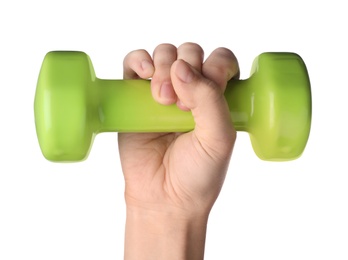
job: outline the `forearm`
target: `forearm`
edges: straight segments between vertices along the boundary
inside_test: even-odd
[[[147,210],[131,209],[127,209],[127,214],[125,240],[125,260],[154,260],[159,259],[174,260],[202,260],[204,257],[204,251],[206,231],[207,221],[207,216],[184,217],[179,214],[175,214],[152,212]]]

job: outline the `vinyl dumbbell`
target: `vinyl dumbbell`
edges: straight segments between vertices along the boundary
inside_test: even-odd
[[[174,105],[167,106],[161,105],[154,101],[151,94],[149,80],[103,80],[96,77],[91,61],[88,55],[82,52],[68,51],[54,51],[46,54],[39,75],[35,97],[34,108],[36,129],[40,147],[45,158],[51,161],[81,161],[87,157],[96,134],[103,132],[183,132],[193,130],[194,122],[191,112],[182,111]],[[298,54],[284,52],[274,53],[270,52],[262,54],[255,58],[251,71],[251,76],[245,80],[230,80],[224,94],[229,106],[232,120],[237,131],[248,131],[254,151],[260,159],[272,161],[283,161],[296,159],[303,153],[309,136],[311,123],[311,95],[310,82],[305,63]]]

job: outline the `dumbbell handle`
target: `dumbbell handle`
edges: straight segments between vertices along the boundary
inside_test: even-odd
[[[97,106],[99,121],[99,128],[96,132],[185,132],[194,129],[194,120],[190,112],[180,110],[176,105],[165,106],[158,103],[154,100],[151,93],[149,80],[108,80],[96,79],[95,83],[99,100]],[[225,94],[236,130],[241,130],[245,129],[247,125],[248,113],[250,110],[250,102],[247,101],[252,95],[246,91],[248,84],[244,83],[248,80],[232,80],[228,82]],[[238,90],[243,87],[243,91]],[[238,100],[243,100],[243,102],[238,102]]]

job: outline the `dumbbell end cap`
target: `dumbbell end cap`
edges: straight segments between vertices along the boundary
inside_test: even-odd
[[[53,51],[46,54],[42,64],[38,79],[35,96],[34,108],[36,131],[41,150],[45,158],[50,161],[57,162],[66,162],[81,161],[85,159],[88,154],[95,135],[94,130],[95,130],[93,108],[93,85],[95,77],[94,71],[89,58],[85,53],[72,51]]]
[[[253,113],[249,132],[253,148],[258,157],[263,160],[272,161],[287,161],[299,158],[302,154],[309,138],[311,123],[311,90],[309,77],[305,63],[299,55],[295,53],[283,52],[285,53],[263,53],[256,58],[253,64],[251,78],[257,83],[254,89],[253,98]]]

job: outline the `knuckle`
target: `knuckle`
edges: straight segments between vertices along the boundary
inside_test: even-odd
[[[138,60],[142,57],[147,56],[147,51],[143,49],[137,49],[139,50],[134,50],[130,52],[124,57],[123,64],[133,63],[134,62]]]
[[[176,52],[176,48],[175,45],[168,43],[162,43],[158,45],[157,45],[154,50],[154,54],[158,52],[167,51],[173,51],[175,50]]]
[[[156,69],[160,68],[158,67],[163,67],[167,68],[171,66],[174,61],[176,60],[177,54],[177,50],[175,46],[171,44],[164,43],[159,45],[155,48],[155,49],[153,53],[153,58]]]
[[[217,54],[228,58],[232,58],[235,59],[235,56],[233,52],[229,49],[225,47],[220,47],[218,48],[217,48],[213,51]]]
[[[203,55],[204,51],[202,47],[198,44],[193,42],[186,42],[182,44],[178,47],[178,51],[184,51],[198,53],[201,55]]]
[[[220,47],[216,49],[215,49],[212,54],[217,56],[228,61],[230,63],[232,63],[238,65],[238,61],[235,55],[230,49],[224,47]]]

